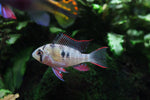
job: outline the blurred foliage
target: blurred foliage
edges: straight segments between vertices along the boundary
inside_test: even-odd
[[[110,46],[112,52],[113,50],[114,54],[119,55],[123,52],[123,46],[122,45],[124,41],[123,36],[124,35],[119,35],[111,33],[108,33],[108,38],[107,36],[108,42],[109,47]]]
[[[0,89],[0,98],[4,97],[5,95],[9,93],[9,94],[12,93],[11,91],[3,89]]]
[[[10,94],[20,93],[19,100],[54,100],[58,99],[71,100],[136,100],[149,100],[150,98],[149,94],[150,94],[150,48],[150,10],[150,0],[77,0],[78,5],[79,9],[79,14],[74,24],[68,28],[64,29],[58,25],[57,21],[55,20],[54,16],[51,16],[51,23],[49,27],[40,26],[31,21],[27,13],[14,9],[15,13],[17,17],[17,20],[4,19],[0,16],[0,97],[4,97]],[[38,62],[31,57],[32,51],[42,45],[52,42],[56,35],[61,32],[68,34],[72,37],[79,40],[88,40],[93,39],[86,53],[89,53],[100,47],[105,46],[109,46],[108,53],[108,68],[106,69],[99,68],[99,67],[89,63],[87,63],[91,70],[87,72],[80,72],[72,68],[66,68],[71,73],[65,73],[64,76],[65,82],[60,81],[53,73],[51,69],[44,65]]]

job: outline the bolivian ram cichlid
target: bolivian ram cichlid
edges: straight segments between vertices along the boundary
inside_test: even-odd
[[[106,48],[108,47],[103,47],[96,50],[88,54],[84,54],[80,52],[84,52],[90,40],[77,40],[73,39],[70,37],[64,34],[59,34],[54,40],[51,44],[47,44],[36,49],[32,54],[33,57],[40,62],[49,66],[53,68],[52,69],[55,74],[60,80],[64,81],[63,78],[62,72],[68,72],[64,69],[70,66],[73,66],[74,69],[81,71],[86,71],[90,70],[88,66],[85,64],[81,64],[85,62],[90,62],[94,64],[103,68],[107,68],[106,65]]]
[[[60,1],[48,0],[0,0],[0,15],[1,15],[5,18],[16,19],[16,17],[15,15],[9,6],[28,12],[32,19],[33,20],[38,24],[42,25],[47,26],[49,25],[50,17],[46,12],[49,12],[54,14],[56,18],[56,19],[60,25],[64,28],[65,28],[71,25],[74,21],[77,15],[78,11],[78,9],[77,4],[75,0],[64,0]]]

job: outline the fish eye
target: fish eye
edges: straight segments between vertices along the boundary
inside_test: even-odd
[[[43,51],[39,49],[37,52],[38,53],[36,54],[40,56],[43,55]]]

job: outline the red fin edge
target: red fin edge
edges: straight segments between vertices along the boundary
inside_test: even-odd
[[[91,63],[96,65],[102,68],[107,68],[107,67],[100,65],[99,65],[95,63],[91,62]]]
[[[79,42],[88,42],[93,40],[94,39],[88,40],[76,40],[65,34],[62,34],[65,36],[69,38],[74,41]]]
[[[105,46],[97,49],[95,50],[97,51],[104,48],[108,48],[109,47]]]
[[[63,78],[62,72],[61,72],[54,68],[52,68],[53,71],[56,76],[62,81],[64,81]]]
[[[67,73],[68,73],[65,69],[61,67],[57,67],[56,69],[62,72]]]
[[[12,10],[7,6],[6,5],[2,5],[2,14],[4,18],[16,19],[16,17]]]

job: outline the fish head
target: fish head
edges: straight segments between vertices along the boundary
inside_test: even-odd
[[[42,63],[43,59],[43,58],[45,55],[45,51],[43,50],[43,46],[42,46],[38,48],[34,51],[33,50],[32,56],[33,58]]]

